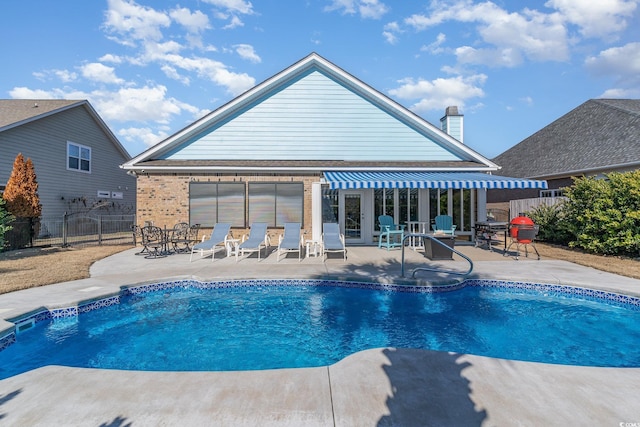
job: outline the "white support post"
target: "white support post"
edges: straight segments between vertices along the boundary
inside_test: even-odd
[[[482,222],[487,220],[487,211],[486,207],[487,191],[486,189],[476,189],[477,199],[477,217],[476,221]]]
[[[321,182],[313,182],[312,187],[312,240],[316,241],[320,241],[322,236],[322,199]]]

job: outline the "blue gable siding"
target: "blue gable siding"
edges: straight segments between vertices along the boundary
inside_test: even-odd
[[[160,158],[175,160],[204,160],[208,159],[231,160],[332,160],[359,161],[453,161],[461,159],[424,134],[411,127],[392,114],[313,67],[280,88],[227,118],[213,123],[211,127],[165,154]]]

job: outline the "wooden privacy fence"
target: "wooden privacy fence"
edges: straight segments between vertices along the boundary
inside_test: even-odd
[[[551,206],[564,202],[568,198],[564,197],[539,197],[541,198],[536,198],[513,200],[510,201],[510,220],[516,217],[526,213],[542,205]]]
[[[9,249],[16,249],[28,247],[56,246],[86,246],[108,244],[116,244],[133,243],[132,227],[135,223],[135,215],[90,215],[80,213],[76,214],[66,214],[61,217],[45,217],[33,219],[19,219],[10,224],[14,228],[5,234],[5,242]]]

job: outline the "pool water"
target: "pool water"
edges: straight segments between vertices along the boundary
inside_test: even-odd
[[[122,303],[72,317],[42,322],[18,336],[16,342],[0,353],[0,379],[46,365],[141,370],[207,371],[250,370],[320,366],[332,364],[355,352],[377,347],[420,348],[539,362],[595,366],[640,367],[640,310],[570,297],[550,297],[536,293],[499,290],[474,286],[444,293],[412,293],[330,286],[255,286],[218,289],[173,289],[120,298]]]

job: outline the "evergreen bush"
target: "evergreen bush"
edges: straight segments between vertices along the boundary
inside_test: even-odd
[[[634,257],[640,257],[640,170],[626,173],[615,173],[607,174],[605,179],[598,179],[591,177],[577,178],[574,183],[566,192],[568,199],[563,206],[563,217],[562,222],[573,238],[568,245],[583,249],[588,252],[612,255],[624,255]]]
[[[15,219],[14,216],[9,213],[6,209],[6,203],[4,199],[0,197],[0,253],[5,247],[5,233],[12,229],[11,222]]]

